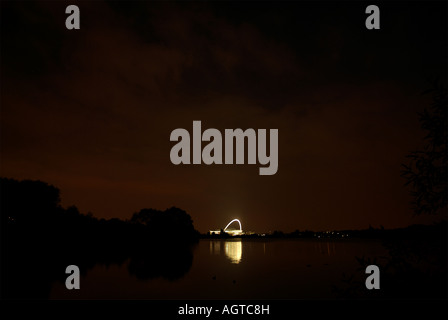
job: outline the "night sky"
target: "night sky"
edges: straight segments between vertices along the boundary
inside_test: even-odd
[[[62,206],[75,205],[84,213],[92,212],[95,217],[127,219],[142,208],[164,209],[174,206],[187,210],[199,232],[222,228],[233,218],[240,218],[245,230],[260,232],[272,230],[321,230],[377,227],[394,228],[422,222],[431,222],[433,218],[413,218],[409,193],[400,174],[400,165],[407,162],[406,155],[422,147],[424,134],[418,121],[418,113],[431,103],[431,95],[422,95],[436,76],[446,81],[447,59],[447,2],[380,3],[381,30],[366,30],[366,3],[357,2],[181,2],[75,2],[81,11],[81,30],[65,29],[65,2],[1,2],[1,177],[41,180],[57,186],[61,190]],[[170,132],[178,127],[192,131],[193,120],[202,120],[202,129],[279,129],[279,169],[274,176],[259,176],[258,165],[173,165],[170,160]]]

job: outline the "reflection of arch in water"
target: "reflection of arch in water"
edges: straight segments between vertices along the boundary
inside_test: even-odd
[[[225,254],[226,255],[229,260],[230,258],[231,263],[236,264],[240,263],[240,262],[242,258],[242,244],[241,240],[239,241],[228,241],[224,242]]]
[[[225,232],[226,230],[233,222],[237,221],[239,225],[240,229],[238,230],[242,232],[242,227],[241,223],[239,219],[233,219],[232,221],[227,224],[227,225],[224,229]]]

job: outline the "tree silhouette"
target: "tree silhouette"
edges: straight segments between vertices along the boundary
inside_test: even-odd
[[[447,130],[447,97],[446,86],[439,83],[435,83],[432,89],[425,93],[433,93],[433,102],[430,106],[425,108],[423,112],[419,114],[419,119],[422,127],[427,133],[424,139],[426,143],[423,150],[411,152],[407,157],[410,160],[408,164],[402,164],[403,169],[401,175],[407,180],[405,184],[411,187],[412,204],[415,214],[437,214],[442,211],[446,212],[448,191],[447,188],[447,145],[448,141]]]
[[[177,208],[171,208],[164,211],[145,209],[134,215],[130,222],[115,218],[109,219],[97,219],[91,214],[84,215],[74,206],[62,208],[59,189],[45,182],[28,180],[21,181],[0,177],[0,249],[0,296],[7,299],[28,298],[48,298],[54,281],[64,282],[66,277],[65,268],[70,264],[76,264],[84,274],[98,264],[122,264],[130,258],[129,272],[141,279],[160,277],[172,280],[181,278],[191,267],[193,257],[191,244],[197,242],[199,234],[194,228],[192,218],[184,211]],[[38,276],[29,284],[30,265]]]
[[[19,181],[2,177],[0,180],[1,202],[1,208],[0,212],[2,217],[2,223],[8,224],[31,225],[48,219],[52,219],[60,207],[60,193],[59,189],[45,182],[28,180]]]
[[[175,207],[173,207],[163,211],[152,209],[143,209],[133,215],[129,222],[145,226],[149,235],[156,237],[169,235],[172,238],[194,238],[198,237],[198,233],[194,228],[192,219],[185,211]]]

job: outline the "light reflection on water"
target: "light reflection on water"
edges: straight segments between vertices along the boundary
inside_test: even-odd
[[[225,256],[229,259],[231,263],[235,264],[239,264],[242,259],[243,248],[241,239],[237,240],[223,241],[210,241],[210,255],[218,255],[222,252],[221,247],[225,248],[224,249]]]
[[[241,240],[237,241],[227,241],[224,243],[225,249],[225,253],[232,263],[237,264],[241,261],[242,257],[242,244]]]
[[[314,246],[315,246],[315,250],[321,254],[329,256],[332,256],[336,254],[336,249],[335,242],[325,241],[327,242],[316,242]]]
[[[364,276],[364,272],[359,272],[359,264],[356,258],[363,256],[373,258],[383,257],[388,252],[379,241],[354,240],[278,239],[201,239],[191,253],[169,252],[155,254],[152,259],[142,261],[126,262],[120,265],[113,264],[109,266],[98,264],[81,276],[81,290],[67,290],[64,281],[53,283],[50,295],[50,299],[209,299],[326,299],[335,297],[332,287],[343,285],[343,274]],[[168,259],[163,263],[158,263],[158,259]]]

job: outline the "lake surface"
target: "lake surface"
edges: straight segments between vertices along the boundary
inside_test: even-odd
[[[303,239],[244,239],[218,240],[202,239],[192,248],[192,256],[184,275],[174,280],[161,276],[154,276],[147,279],[141,279],[131,272],[130,261],[125,261],[122,265],[113,264],[108,266],[97,264],[80,278],[81,290],[67,290],[62,282],[53,283],[49,299],[325,299],[338,298],[332,290],[333,285],[342,286],[343,274],[356,274],[365,278],[364,270],[359,270],[360,266],[355,257],[363,257],[378,258],[386,256],[387,252],[380,241],[348,239],[341,240]],[[156,262],[159,256],[155,255],[152,259]]]

